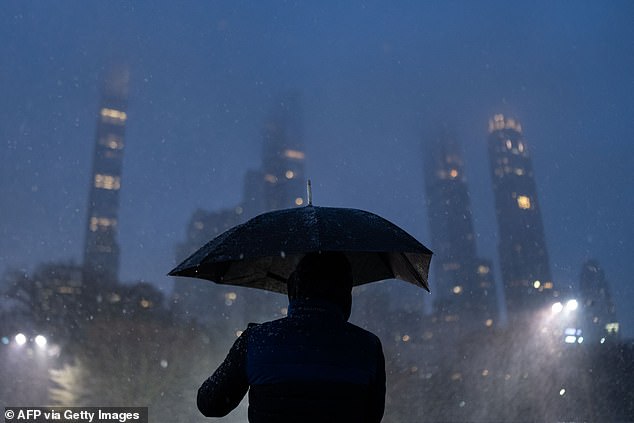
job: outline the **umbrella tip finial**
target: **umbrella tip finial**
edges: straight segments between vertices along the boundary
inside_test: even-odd
[[[309,178],[307,181],[307,205],[312,206],[312,186],[311,181]]]

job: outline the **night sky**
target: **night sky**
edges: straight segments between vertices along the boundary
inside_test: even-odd
[[[302,93],[307,175],[313,180],[313,198],[316,205],[355,207],[375,212],[397,223],[428,245],[423,176],[423,142],[441,122],[452,127],[463,146],[480,256],[494,259],[497,274],[496,226],[486,146],[488,118],[500,112],[520,120],[533,163],[555,284],[576,285],[584,259],[598,258],[609,280],[624,336],[634,337],[633,238],[634,182],[634,4],[630,1],[489,2],[457,1],[438,2],[318,1],[163,2],[69,1],[60,2],[4,1],[0,6],[0,269],[32,268],[40,262],[56,260],[81,262],[101,78],[111,62],[129,62],[131,79],[120,214],[121,280],[148,280],[169,291],[173,282],[164,275],[174,266],[174,245],[184,239],[186,224],[196,208],[211,210],[236,206],[241,200],[245,172],[260,165],[263,123],[281,92],[292,88]]]

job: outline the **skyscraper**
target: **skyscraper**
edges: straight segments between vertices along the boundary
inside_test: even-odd
[[[497,114],[489,122],[488,148],[498,229],[498,245],[502,279],[504,284],[507,308],[510,314],[535,310],[549,304],[549,300],[556,294],[551,276],[541,215],[531,161],[520,123],[513,119]]]
[[[119,246],[117,242],[119,195],[123,159],[124,137],[127,118],[127,103],[129,72],[126,66],[118,66],[111,69],[105,78],[97,121],[96,136],[90,187],[86,236],[85,240],[84,261],[85,283],[96,286],[115,283],[118,279],[119,263]]]
[[[242,203],[236,207],[218,211],[199,210],[194,213],[187,228],[187,239],[177,247],[177,261],[180,262],[207,242],[226,230],[259,214],[273,210],[303,205],[305,190],[304,164],[305,156],[301,139],[301,126],[299,106],[299,97],[295,92],[284,96],[274,108],[265,124],[263,132],[263,154],[260,168],[246,171]],[[196,320],[205,325],[218,324],[218,313],[226,317],[222,327],[235,331],[244,329],[248,321],[246,315],[270,318],[281,312],[284,301],[279,302],[279,296],[253,290],[228,286],[220,286],[204,281],[177,281],[174,291],[174,309],[183,317]]]
[[[584,342],[597,343],[603,343],[609,340],[613,340],[618,339],[619,331],[619,325],[616,317],[615,306],[612,300],[607,281],[603,270],[597,261],[591,259],[583,263],[580,278],[580,296],[581,328],[583,332]]]
[[[265,125],[263,133],[263,156],[262,167],[263,187],[262,191],[264,211],[300,206],[304,204],[305,185],[304,164],[305,154],[302,140],[300,98],[298,93],[290,92],[283,96],[275,106]]]
[[[447,128],[443,127],[434,137],[430,137],[425,146],[425,177],[426,199],[432,246],[434,253],[434,278],[436,287],[434,308],[442,321],[455,322],[466,331],[492,326],[497,316],[497,304],[490,262],[477,257],[475,235],[461,147]]]

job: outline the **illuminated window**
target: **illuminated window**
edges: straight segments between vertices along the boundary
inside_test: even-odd
[[[91,217],[90,222],[90,231],[95,232],[98,230],[102,230],[102,231],[106,230],[111,227],[116,227],[117,223],[116,219],[100,217]]]
[[[411,340],[409,339],[411,339],[409,335],[403,335],[401,339],[402,339],[403,342],[407,342]]]
[[[301,197],[297,197],[295,200],[295,204],[298,206],[302,205],[304,201]]]
[[[508,150],[512,149],[512,141],[509,139],[507,139],[505,144]]]
[[[527,196],[521,195],[517,197],[518,208],[526,210],[531,208],[531,201],[529,197]]]
[[[533,286],[535,289],[539,289],[541,285],[541,282],[539,280],[535,280],[533,284]]]
[[[462,286],[458,285],[453,287],[452,292],[457,295],[462,293],[463,291],[463,290]]]
[[[458,171],[455,169],[451,169],[449,173],[451,178],[455,179],[458,175]]]
[[[478,273],[481,274],[488,274],[490,270],[488,266],[483,265],[479,265],[478,268]]]
[[[481,374],[484,378],[485,377],[489,375],[489,371],[488,369],[484,369]]]
[[[546,282],[543,284],[543,288],[546,289],[552,289],[553,287],[553,283],[551,282]]]
[[[522,176],[524,174],[524,170],[521,168],[516,168],[515,170],[515,174],[519,176]]]
[[[116,190],[120,189],[120,176],[115,176],[103,174],[96,174],[94,180],[94,187],[99,188],[110,190]]]
[[[605,326],[606,331],[609,333],[617,333],[619,330],[619,323],[617,322],[610,322],[612,323],[607,323]]]
[[[522,142],[519,142],[518,145],[518,149],[520,153],[524,151],[524,146]]]
[[[150,308],[152,306],[152,302],[145,299],[142,299],[139,304],[140,304],[142,308]]]
[[[487,319],[485,322],[485,326],[487,327],[491,327],[493,324],[493,320],[491,319]]]
[[[287,172],[286,170],[285,177],[288,179],[292,179],[295,175],[295,173],[293,171],[289,170]]]
[[[105,137],[100,139],[99,143],[113,150],[118,150],[123,149],[123,140],[119,137],[112,134],[109,134]]]
[[[278,183],[277,182],[278,178],[274,175],[270,174],[266,174],[264,178],[265,180],[266,181],[272,184]]]
[[[284,156],[291,159],[302,160],[305,158],[305,153],[301,151],[289,149],[288,149],[283,152]]]
[[[100,113],[104,121],[112,123],[120,124],[124,124],[127,119],[127,115],[125,112],[114,109],[106,108],[102,108]]]

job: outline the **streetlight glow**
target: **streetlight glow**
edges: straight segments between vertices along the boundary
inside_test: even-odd
[[[27,341],[27,340],[26,336],[22,333],[19,333],[15,335],[15,342],[20,346],[24,345]]]
[[[41,335],[37,335],[34,340],[38,347],[43,348],[46,346],[47,342],[47,340],[45,336]]]
[[[561,312],[563,310],[563,306],[561,302],[557,302],[553,304],[551,308],[553,314],[557,314]]]
[[[578,304],[577,300],[573,299],[570,299],[566,304],[566,310],[568,311],[572,311],[577,309],[578,308]]]

